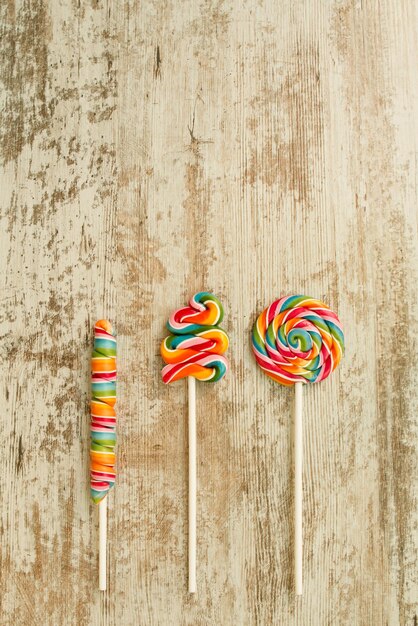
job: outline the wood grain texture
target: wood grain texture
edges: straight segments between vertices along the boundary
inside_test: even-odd
[[[379,626],[416,625],[418,612],[417,375],[418,286],[417,135],[418,105],[418,21],[415,1],[381,2],[369,0],[135,1],[5,0],[1,5],[1,96],[0,150],[2,162],[0,251],[1,259],[1,432],[0,623],[7,625],[188,625]],[[293,590],[291,414],[292,394],[261,375],[250,354],[249,335],[256,314],[278,295],[302,292],[321,298],[337,310],[345,326],[347,346],[344,362],[329,380],[306,390],[304,494],[304,596],[295,602]],[[159,347],[168,313],[202,287],[216,292],[226,305],[225,327],[231,336],[231,374],[217,385],[198,385],[198,596],[187,596],[186,385],[162,385]],[[109,499],[109,592],[97,592],[97,515],[88,494],[89,369],[93,322],[105,315],[117,324],[119,345],[118,429],[118,482]]]

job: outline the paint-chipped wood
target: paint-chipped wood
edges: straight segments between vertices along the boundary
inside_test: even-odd
[[[0,624],[10,625],[162,625],[407,626],[418,623],[417,379],[418,281],[417,141],[418,99],[418,15],[415,1],[384,2],[355,0],[183,2],[7,0],[0,7],[0,99],[1,217],[0,240],[1,431]],[[346,330],[347,350],[344,362],[328,381],[306,390],[304,494],[304,596],[295,602],[293,590],[291,415],[292,394],[261,375],[250,354],[249,333],[256,314],[277,295],[304,291],[326,301],[338,311]],[[225,327],[231,336],[231,374],[215,386],[198,384],[198,596],[187,596],[186,385],[162,386],[159,347],[168,313],[202,287],[215,291],[226,305]],[[89,401],[89,360],[94,320],[105,315],[117,325],[119,345],[118,429],[118,482],[109,499],[109,592],[97,592],[97,514],[88,494]]]

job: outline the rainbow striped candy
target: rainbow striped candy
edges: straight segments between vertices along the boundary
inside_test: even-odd
[[[274,302],[259,315],[252,331],[252,346],[255,357],[262,370],[270,377],[283,385],[291,386],[297,382],[312,383],[324,380],[338,366],[344,351],[344,336],[339,318],[328,306],[317,300],[303,295],[282,297]]]
[[[94,326],[94,343],[91,364],[92,375],[91,380],[92,399],[91,404],[91,437],[90,460],[91,496],[95,503],[99,503],[108,493],[115,483],[115,454],[114,450],[116,442],[116,413],[114,407],[116,400],[116,340],[110,323],[106,320],[99,320]]]
[[[228,368],[228,361],[223,355],[228,348],[229,340],[225,331],[217,325],[223,320],[223,309],[219,300],[212,294],[205,292],[199,292],[191,298],[189,305],[173,312],[167,323],[167,327],[171,334],[162,341],[161,348],[161,355],[166,365],[162,371],[162,378],[164,383],[169,383],[190,376],[205,382],[216,382],[224,376]]]

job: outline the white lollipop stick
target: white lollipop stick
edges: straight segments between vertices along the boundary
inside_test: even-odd
[[[295,589],[296,595],[302,595],[302,564],[303,546],[302,523],[302,476],[303,454],[303,431],[302,418],[303,396],[303,383],[298,382],[294,384],[295,390],[294,415],[294,461],[295,465],[294,482],[294,496],[295,500],[294,515],[294,528],[295,558],[294,564],[295,568]]]
[[[107,587],[106,582],[106,555],[107,533],[107,497],[99,502],[99,590],[105,591]]]
[[[189,593],[196,593],[196,501],[197,487],[196,464],[196,409],[195,378],[190,376],[188,378],[188,435],[189,481],[188,514],[188,550],[189,572]]]

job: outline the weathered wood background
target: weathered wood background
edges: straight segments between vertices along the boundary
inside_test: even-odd
[[[416,625],[418,609],[417,416],[418,245],[417,218],[418,80],[418,9],[416,1],[380,2],[370,0],[145,1],[4,0],[1,4],[1,292],[1,625],[81,625],[346,626]],[[329,380],[306,390],[306,420],[304,597],[294,602],[292,566],[291,391],[275,385],[257,369],[250,352],[249,333],[256,314],[277,296],[297,292],[312,294],[336,308],[346,328],[346,360]],[[187,595],[186,385],[163,387],[159,347],[168,313],[202,288],[214,291],[224,302],[232,368],[228,377],[214,386],[198,385],[199,487],[198,596]],[[116,324],[119,339],[118,434],[118,482],[109,499],[109,592],[97,591],[97,514],[88,493],[89,367],[93,321],[106,315]]]

